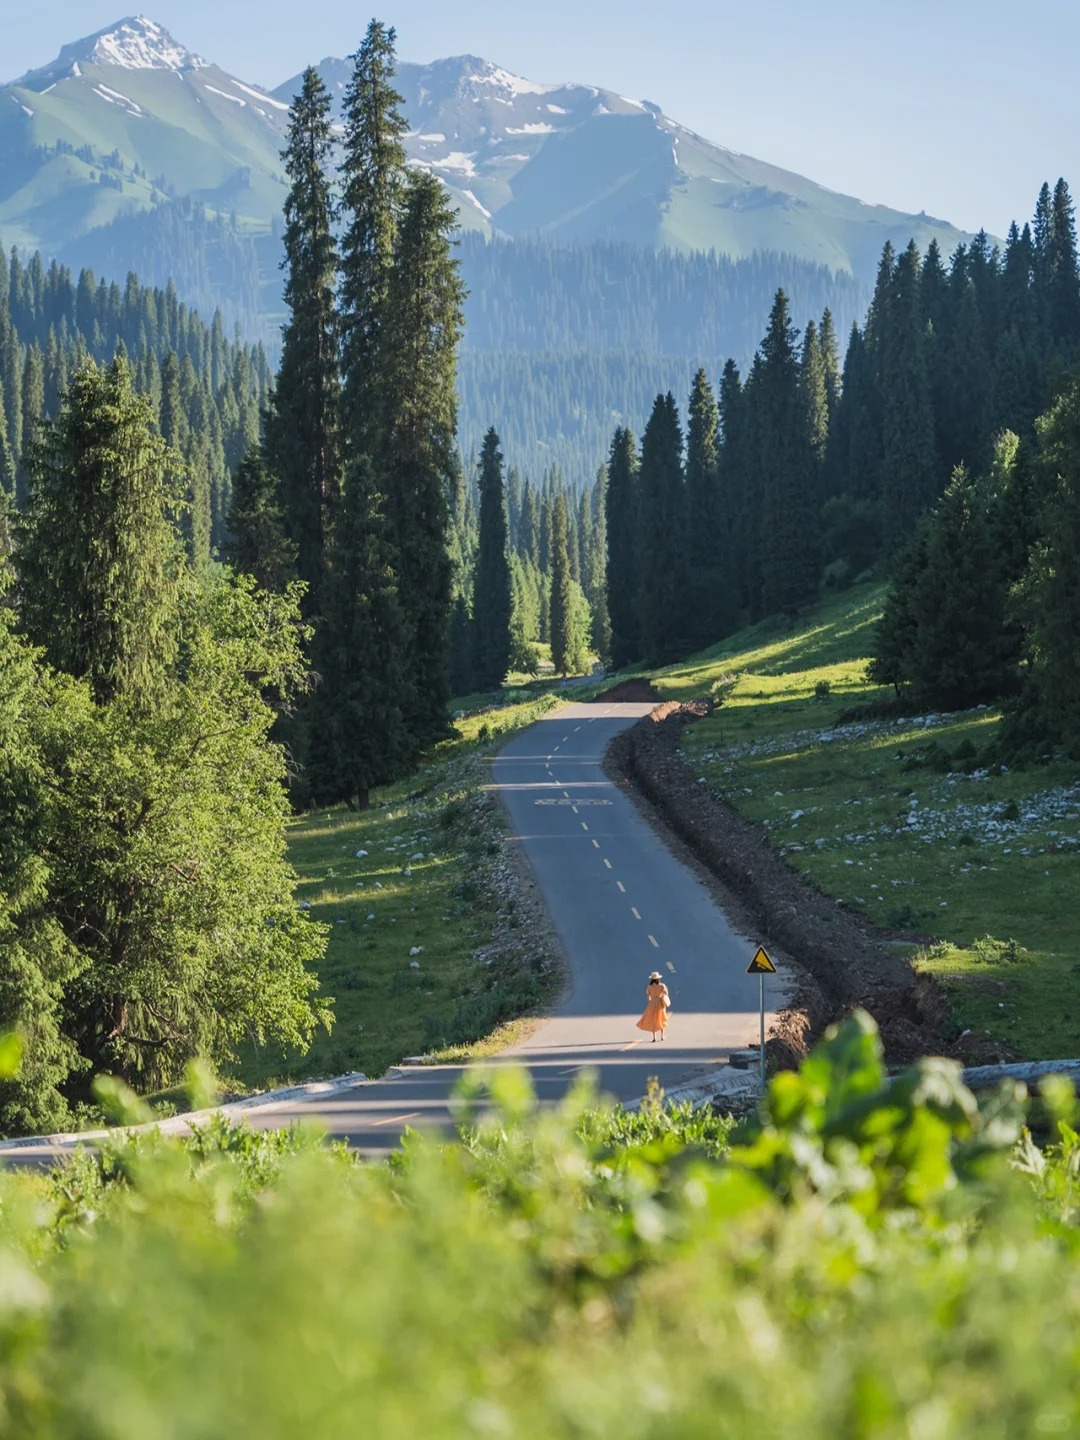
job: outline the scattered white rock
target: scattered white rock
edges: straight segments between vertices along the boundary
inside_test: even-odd
[[[361,859],[363,858],[367,858],[369,853],[366,849],[360,849],[355,852],[355,858]]]
[[[414,946],[410,948],[409,954],[414,957],[420,955],[423,951],[423,946]]]
[[[374,913],[369,913],[367,917],[367,921],[374,921],[376,917]]]
[[[299,901],[299,908],[302,910],[310,910],[311,906],[310,902],[304,901]]]
[[[415,971],[419,971],[421,967],[419,961],[411,961],[410,964],[410,969]]]

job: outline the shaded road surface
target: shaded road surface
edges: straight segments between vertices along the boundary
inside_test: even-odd
[[[556,1099],[583,1069],[596,1072],[601,1089],[623,1102],[642,1096],[652,1075],[666,1088],[724,1062],[730,1050],[757,1042],[757,981],[745,973],[755,945],[733,931],[704,884],[665,847],[631,802],[603,774],[602,759],[610,739],[652,708],[651,704],[582,704],[567,704],[512,739],[492,762],[492,783],[509,811],[512,842],[522,846],[550,912],[570,968],[570,983],[555,1015],[526,1040],[487,1064],[527,1064],[541,1101]],[[462,1072],[459,1066],[409,1068],[384,1081],[363,1084],[332,1097],[308,1097],[255,1110],[245,1117],[256,1128],[276,1128],[298,1119],[315,1118],[333,1135],[373,1155],[394,1149],[404,1128],[451,1124],[449,1097]],[[647,976],[655,968],[663,974],[673,999],[667,1040],[656,1044],[634,1024],[644,1007]]]

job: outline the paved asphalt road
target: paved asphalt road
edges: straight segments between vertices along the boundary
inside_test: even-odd
[[[571,704],[565,705],[512,739],[492,762],[492,783],[507,807],[515,843],[522,847],[552,916],[570,968],[571,982],[555,1016],[492,1064],[528,1065],[541,1100],[556,1099],[582,1070],[594,1070],[602,1090],[623,1101],[639,1098],[654,1074],[666,1089],[724,1062],[730,1050],[757,1042],[757,982],[745,973],[755,944],[734,932],[702,881],[665,848],[630,800],[607,779],[600,764],[609,740],[652,708],[647,704]],[[406,1068],[398,1078],[363,1084],[329,1098],[315,1096],[253,1110],[246,1118],[256,1128],[271,1128],[313,1117],[333,1135],[370,1154],[393,1150],[404,1128],[451,1124],[449,1099],[462,1067]],[[667,1040],[656,1044],[634,1024],[644,1007],[647,976],[655,968],[664,975],[673,999]],[[20,1151],[17,1158],[30,1162],[32,1152]]]

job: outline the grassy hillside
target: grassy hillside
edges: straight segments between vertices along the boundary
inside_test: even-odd
[[[1027,1058],[1053,1058],[1080,1054],[1080,769],[1074,764],[1053,764],[1017,771],[983,762],[1000,720],[992,708],[836,725],[842,711],[887,693],[870,685],[864,674],[884,596],[882,588],[864,587],[824,603],[793,628],[770,620],[658,676],[657,687],[673,699],[712,693],[721,702],[710,716],[687,730],[684,743],[689,762],[747,817],[765,826],[780,853],[835,901],[889,929],[923,937],[918,963],[947,983],[957,1028],[990,1029]]]

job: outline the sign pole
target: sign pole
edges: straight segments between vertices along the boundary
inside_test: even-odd
[[[759,1054],[760,1080],[762,1097],[765,1093],[766,1058],[765,1053],[765,1011],[764,988],[764,971],[760,971],[758,976],[759,982],[760,1037]]]
[[[759,1074],[762,1097],[765,1093],[766,1073],[765,1038],[765,1012],[764,979],[765,974],[776,974],[776,968],[768,954],[762,946],[758,946],[754,956],[747,968],[747,974],[757,975],[759,982]]]

